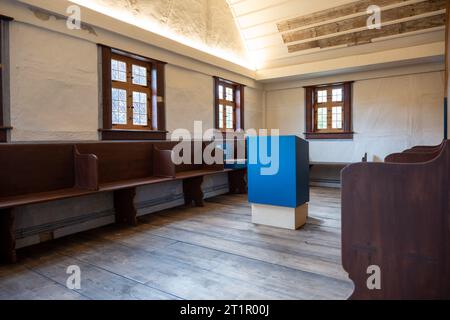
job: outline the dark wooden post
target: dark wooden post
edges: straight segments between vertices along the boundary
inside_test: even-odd
[[[16,263],[16,254],[15,247],[16,243],[15,236],[15,218],[14,209],[4,209],[0,211],[0,262],[7,263]]]
[[[450,62],[450,56],[449,52],[450,48],[450,0],[447,0],[447,12],[446,27],[446,31],[445,42],[446,40],[445,49],[445,55],[446,53],[445,60],[446,67],[445,78],[445,82],[444,103],[444,139],[448,139],[448,98],[450,90],[449,72]]]
[[[183,189],[185,201],[185,204],[189,206],[194,202],[196,206],[200,207],[204,207],[204,203],[203,199],[204,195],[201,187],[203,180],[203,176],[199,176],[201,177],[195,177],[183,180]]]
[[[229,172],[228,176],[229,180],[229,190],[230,194],[247,194],[246,170],[237,170]]]
[[[136,188],[129,188],[127,189],[118,190],[114,191],[114,202],[116,219],[116,223],[121,224],[126,224],[134,226],[137,225],[137,211],[134,203],[134,199],[136,194]]]

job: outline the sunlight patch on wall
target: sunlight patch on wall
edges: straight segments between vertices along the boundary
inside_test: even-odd
[[[254,62],[249,59],[245,46],[235,25],[233,17],[225,0],[206,1],[200,0],[192,0],[180,2],[162,1],[154,1],[148,2],[136,0],[132,1],[124,1],[98,0],[69,0],[72,2],[92,10],[175,41],[182,44],[244,67],[250,70],[256,70]],[[228,8],[228,12],[217,10],[217,7]],[[221,17],[212,17],[219,12],[221,12]],[[200,13],[196,6],[205,10]]]

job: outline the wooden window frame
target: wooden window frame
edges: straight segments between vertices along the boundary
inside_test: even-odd
[[[214,97],[215,101],[214,112],[214,128],[223,132],[223,133],[240,130],[244,130],[244,96],[245,86],[241,84],[234,82],[218,77],[214,77]],[[233,102],[224,99],[220,99],[219,92],[219,85],[222,85],[224,88],[224,98],[226,94],[226,88],[232,88],[234,92]],[[233,106],[233,129],[227,129],[226,126],[226,116],[225,118],[227,104],[229,106]],[[223,114],[224,128],[219,128],[219,104],[224,106]]]
[[[102,70],[101,78],[102,88],[103,122],[103,128],[99,129],[103,140],[166,140],[167,133],[165,123],[165,62],[152,59],[141,56],[121,50],[102,45],[100,45],[101,52]],[[127,94],[135,88],[140,92],[147,92],[149,100],[147,106],[150,119],[147,127],[137,126],[131,124],[123,125],[113,125],[112,120],[112,87],[119,88],[123,88],[127,90]],[[111,67],[111,63],[112,59],[117,59],[126,62],[128,66],[132,64],[146,66],[148,70],[147,80],[149,84],[148,88],[139,85],[135,85],[131,82],[123,83],[112,80]],[[132,100],[128,96],[127,103],[128,114],[132,108]],[[129,73],[126,78],[131,81]],[[133,71],[127,70],[128,73]]]
[[[310,86],[305,87],[305,109],[306,121],[305,125],[306,129],[305,135],[306,139],[347,139],[345,140],[353,139],[354,132],[352,130],[352,86],[353,82],[341,82],[343,83],[338,83]],[[327,113],[328,121],[330,124],[332,115],[331,111],[333,106],[343,106],[343,124],[342,129],[331,129],[333,128],[321,129],[317,129],[317,110],[321,105],[316,102],[316,98],[318,91],[324,90],[331,91],[338,88],[343,88],[343,102],[333,102],[331,99],[322,105],[326,106],[328,111]]]
[[[8,56],[5,51],[8,49],[8,46],[4,47],[4,43],[9,37],[4,37],[6,32],[8,32],[8,26],[9,22],[13,20],[13,18],[1,15],[0,16],[0,143],[7,142],[8,140],[8,131],[12,129],[12,127],[6,125],[6,121],[4,112],[4,108],[6,107],[5,99],[10,95],[5,92],[8,86],[5,86],[5,82],[6,74],[9,70],[7,64],[9,64],[9,61],[7,61]]]

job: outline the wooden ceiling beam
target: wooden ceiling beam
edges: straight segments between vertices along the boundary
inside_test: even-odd
[[[359,0],[361,1],[354,2],[318,12],[284,21],[277,24],[279,32],[283,32],[324,22],[331,20],[336,19],[355,14],[366,12],[367,8],[372,5],[376,5],[380,7],[385,7],[391,5],[402,3],[409,0]]]
[[[446,21],[446,14],[437,15],[410,21],[384,26],[380,29],[369,29],[357,32],[337,36],[288,46],[288,52],[292,53],[305,50],[317,48],[326,48],[344,45],[350,46],[371,43],[373,39],[397,35],[444,26]]]
[[[290,32],[282,35],[284,43],[288,43],[296,41],[300,41],[320,37],[331,35],[337,33],[366,27],[367,23],[367,15],[357,17],[330,23],[303,30]],[[427,13],[433,12],[446,9],[447,4],[447,0],[428,0],[430,1],[421,2],[401,7],[399,7],[383,11],[382,18],[383,23],[389,22],[412,17]]]

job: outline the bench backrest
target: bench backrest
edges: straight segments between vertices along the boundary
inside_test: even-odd
[[[69,188],[73,187],[75,181],[74,174],[74,146],[71,144],[17,144],[10,145],[0,145],[0,197],[4,197],[18,195],[43,192]]]
[[[77,148],[81,154],[92,154],[97,156],[99,168],[99,184],[125,180],[143,178],[152,176],[153,172],[152,159],[153,148],[151,143],[145,142],[123,142],[117,143],[113,142],[77,144]]]

